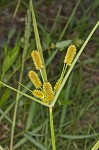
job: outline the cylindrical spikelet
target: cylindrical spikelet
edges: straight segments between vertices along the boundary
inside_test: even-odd
[[[38,90],[34,90],[32,93],[34,96],[40,99],[44,99],[44,93],[42,91]]]
[[[49,100],[50,101],[48,102],[53,101],[54,97],[54,92],[53,92],[51,84],[49,82],[45,82],[43,85],[44,95],[45,93],[45,99]]]
[[[34,64],[37,70],[41,70],[43,68],[43,64],[39,53],[37,50],[33,50],[31,54]]]
[[[28,73],[30,79],[36,88],[40,88],[42,85],[42,84],[36,72],[34,71],[29,71],[29,75]]]
[[[54,89],[56,93],[59,87],[60,81],[59,78],[54,87]]]
[[[76,47],[74,45],[70,45],[68,49],[65,57],[64,62],[65,63],[70,66],[76,53]]]

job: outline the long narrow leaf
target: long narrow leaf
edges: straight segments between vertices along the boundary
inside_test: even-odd
[[[25,137],[32,143],[41,150],[48,150],[48,149],[36,140],[29,135],[27,134],[25,134]]]
[[[91,150],[98,150],[99,148],[99,139],[96,144],[95,144]]]
[[[48,123],[48,119],[46,119],[44,123],[41,124],[37,127],[30,131],[32,133],[30,134],[35,134],[39,132],[46,123]],[[15,144],[14,149],[16,149],[22,145],[26,142],[27,142],[28,139],[25,137],[22,138],[22,139]]]
[[[77,61],[84,49],[91,37],[99,25],[99,21],[98,21],[88,36],[81,48],[74,60],[66,75],[64,78],[62,83],[55,96],[54,100],[51,105],[51,106],[55,106],[54,105],[61,91],[65,84],[65,83],[69,76],[74,67],[74,65],[75,65]]]
[[[38,52],[39,51],[43,64],[44,67],[41,69],[44,81],[46,82],[47,80],[47,76],[45,66],[44,60],[43,56],[42,49],[40,41],[38,29],[36,19],[34,10],[32,0],[30,0],[31,12],[32,12],[33,24],[34,31],[35,37],[37,48]]]
[[[16,92],[17,92],[22,95],[26,96],[26,97],[35,101],[45,106],[49,107],[49,105],[44,103],[37,99],[31,96],[20,91],[4,83],[0,81],[0,85],[1,84]]]
[[[63,134],[59,135],[60,137],[73,140],[76,139],[82,139],[89,138],[93,138],[97,135],[95,134],[83,135],[70,135]],[[99,135],[99,133],[96,134]]]

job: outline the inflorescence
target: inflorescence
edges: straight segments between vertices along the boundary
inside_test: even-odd
[[[29,70],[29,74],[28,74],[31,81],[35,87],[36,88],[32,93],[34,96],[38,98],[43,102],[48,104],[52,102],[54,99],[55,94],[58,90],[65,75],[67,66],[71,66],[71,64],[73,60],[76,53],[76,47],[74,45],[70,45],[67,51],[64,61],[64,65],[63,70],[61,74],[61,76],[56,83],[54,87],[54,91],[51,84],[51,83],[47,81],[47,82],[42,83],[37,73],[36,72],[31,70],[30,72]],[[33,50],[31,54],[34,64],[37,70],[41,71],[40,72],[40,74],[43,67],[43,63],[39,53],[37,50]]]

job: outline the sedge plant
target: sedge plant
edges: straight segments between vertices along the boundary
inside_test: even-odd
[[[56,83],[54,87],[54,91],[51,84],[49,81],[45,81],[42,73],[42,68],[43,70],[44,65],[40,56],[40,54],[38,50],[34,50],[32,51],[31,56],[33,60],[35,66],[38,71],[39,69],[42,78],[43,84],[41,81],[36,72],[32,70],[28,72],[30,73],[28,74],[31,81],[34,85],[34,86],[36,89],[32,91],[33,96],[39,99],[44,103],[49,105],[50,122],[51,138],[52,142],[52,146],[53,150],[56,150],[55,139],[54,131],[53,118],[53,110],[54,104],[53,106],[51,105],[54,100],[55,95],[60,87],[61,84],[63,80],[66,73],[66,68],[69,66],[70,67],[76,52],[76,47],[74,45],[70,45],[67,51],[66,55],[64,59],[64,64],[62,72],[60,77]]]
[[[32,70],[29,71],[28,75],[35,88],[32,91],[29,89],[33,96],[31,96],[20,91],[20,85],[18,89],[18,90],[0,81],[0,85],[1,84],[20,94],[21,94],[30,99],[35,101],[42,105],[47,107],[49,110],[50,129],[51,133],[52,149],[52,150],[56,150],[55,136],[54,129],[53,110],[53,108],[54,108],[59,95],[63,88],[73,68],[80,56],[88,42],[95,31],[99,25],[99,20],[96,24],[90,33],[79,51],[80,52],[76,52],[76,46],[72,44],[68,47],[66,54],[64,57],[63,64],[64,64],[63,67],[62,72],[59,78],[54,87],[53,88],[47,77],[47,74],[44,60],[43,53],[38,30],[36,19],[33,6],[32,0],[30,0],[30,2],[29,6],[33,21],[33,26],[35,37],[35,38],[37,49],[32,51],[31,53],[31,57],[33,61],[35,67],[37,71],[39,71],[41,78],[38,75],[36,71]],[[12,150],[13,148],[14,129],[15,126],[16,114],[18,106],[18,100],[15,106],[14,121],[14,126],[12,126],[12,136],[10,148]],[[92,150],[96,150],[99,148],[99,146],[97,149],[97,143],[93,148]],[[24,66],[23,64],[22,71],[23,73],[23,68]],[[21,82],[21,79],[18,81]],[[17,98],[18,99],[18,95]],[[25,54],[26,56],[26,53]],[[24,62],[23,63],[24,65]],[[96,149],[95,148],[96,146]]]

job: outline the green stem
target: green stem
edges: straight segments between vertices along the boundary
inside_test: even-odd
[[[80,0],[78,0],[69,18],[61,34],[59,38],[59,41],[63,38],[64,34],[65,32],[66,34],[66,31],[72,19],[73,18],[78,6],[80,2]]]
[[[45,106],[49,107],[50,105],[47,104],[41,101],[34,97],[24,93],[6,84],[0,81],[0,85],[1,84],[16,92],[17,92],[22,95],[26,97],[39,103]]]
[[[19,80],[19,84],[20,82],[21,84],[22,78],[24,67],[25,58],[27,53],[29,43],[30,33],[31,19],[30,10],[30,6],[29,4],[29,9],[27,13],[26,22],[25,21],[26,24],[24,36],[25,37],[24,50],[22,56],[22,64]],[[20,83],[18,86],[18,91],[16,97],[16,101],[14,110],[13,119],[12,125],[11,136],[10,146],[10,150],[13,150],[14,137],[15,127],[17,114],[18,106],[20,92],[19,92],[21,88],[21,87]]]
[[[21,1],[22,0],[19,0],[16,6],[13,17],[15,18],[16,15],[18,11]]]
[[[43,82],[45,82],[46,81],[43,76],[41,69],[40,72]]]
[[[56,150],[55,140],[54,129],[53,120],[52,107],[49,107],[50,119],[50,126],[51,134],[52,146],[52,150]]]
[[[89,41],[91,37],[95,31],[98,27],[99,25],[99,21],[98,21],[95,26],[94,26],[92,30],[85,41],[78,53],[75,58],[71,66],[67,72],[58,90],[55,96],[54,100],[51,104],[50,106],[54,106],[62,89],[64,87],[65,83],[68,78],[70,74],[73,69],[73,68],[77,61],[83,51],[85,47]]]
[[[99,146],[99,139],[96,144],[95,144],[91,150],[98,150]]]
[[[64,64],[61,75],[60,80],[62,79],[64,75],[65,65],[66,64]]]
[[[16,114],[17,114],[17,108],[18,108],[19,92],[17,93],[17,96],[16,96],[16,104],[15,104],[14,115],[13,116],[12,130],[11,130],[11,141],[10,141],[10,150],[13,150],[13,142],[14,142],[14,131],[15,131],[15,124],[16,124]],[[20,83],[22,79],[23,67],[22,67],[21,74],[20,74],[20,79],[19,80]],[[20,91],[20,84],[18,85],[18,90]],[[23,66],[23,65],[22,65]]]
[[[0,150],[4,150],[3,147],[2,148],[0,144]]]
[[[66,72],[67,67],[68,66],[64,64],[63,68],[60,79],[60,85],[62,81]]]

